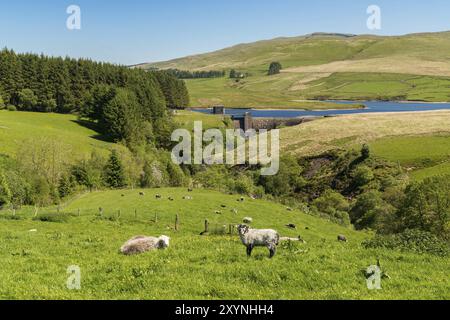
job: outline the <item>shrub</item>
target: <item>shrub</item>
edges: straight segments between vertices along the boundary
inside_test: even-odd
[[[140,186],[144,188],[156,188],[164,186],[165,174],[161,167],[162,167],[158,160],[148,159],[145,163],[143,169],[140,179]]]
[[[29,89],[23,89],[19,92],[18,96],[19,104],[19,108],[23,110],[32,110],[37,106],[38,100],[37,96],[34,94],[33,90]]]
[[[8,213],[0,213],[0,219],[3,220],[11,220],[16,221],[23,220],[23,216],[15,215]]]
[[[247,195],[249,195],[253,193],[254,187],[253,181],[248,177],[244,175],[241,175],[240,177],[236,179],[234,186],[235,191],[240,194]]]
[[[361,187],[366,185],[374,179],[374,174],[372,170],[368,167],[363,165],[364,166],[358,166],[353,173],[353,182],[356,187]]]
[[[405,193],[405,199],[401,207],[398,212],[397,217],[399,221],[399,228],[398,232],[408,229],[419,229],[430,232],[438,236],[446,239],[450,238],[450,175],[429,178],[420,183],[414,183],[409,186]]]
[[[12,195],[11,191],[9,187],[6,179],[5,176],[1,170],[0,171],[0,208],[2,208],[6,205],[10,203]]]
[[[65,214],[57,213],[43,213],[45,214],[40,214],[33,218],[34,221],[50,222],[57,223],[63,223],[68,221],[69,216]]]
[[[54,112],[57,108],[57,103],[55,99],[46,99],[48,100],[43,101],[41,107],[41,111],[44,112]]]
[[[179,187],[185,185],[186,185],[186,181],[187,181],[183,171],[179,166],[175,165],[172,161],[168,160],[166,164],[166,170],[169,177],[169,182],[171,187]]]
[[[3,99],[1,95],[0,96],[0,110],[4,109],[5,108],[5,104]]]
[[[402,233],[386,236],[377,235],[375,238],[363,242],[362,246],[367,249],[383,248],[393,250],[409,251],[419,253],[428,253],[440,256],[447,256],[449,252],[449,245],[431,233],[419,230],[407,230]]]
[[[369,158],[370,156],[370,147],[366,144],[364,144],[361,150],[361,158],[363,161]]]
[[[8,105],[7,108],[8,111],[17,111],[17,107],[13,105]]]
[[[294,156],[287,155],[280,158],[280,170],[276,175],[272,176],[261,176],[259,180],[259,184],[263,186],[266,192],[274,196],[284,196],[291,195],[296,192],[300,190],[306,183],[302,175],[303,169],[299,164]]]
[[[271,75],[279,74],[282,68],[282,65],[278,62],[272,62],[269,67],[268,75],[270,76]]]
[[[350,212],[350,217],[352,222],[356,228],[361,230],[366,228],[381,229],[384,224],[391,220],[390,218],[393,214],[395,208],[390,205],[383,200],[380,192],[376,191],[369,191],[359,196],[356,202],[352,208]]]
[[[321,197],[313,201],[313,206],[321,213],[325,214],[330,217],[334,220],[336,220],[345,225],[350,225],[350,220],[348,212],[349,208],[349,204],[345,197],[338,193],[332,190],[327,190]]]

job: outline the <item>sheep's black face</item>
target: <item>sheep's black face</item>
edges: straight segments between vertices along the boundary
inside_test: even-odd
[[[239,225],[238,228],[238,232],[241,234],[247,234],[249,231],[249,227],[245,225]]]

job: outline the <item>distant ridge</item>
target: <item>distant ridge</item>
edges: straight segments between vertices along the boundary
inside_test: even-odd
[[[342,33],[318,32],[296,37],[282,37],[237,45],[209,53],[189,56],[168,61],[140,65],[137,67],[149,70],[153,68],[198,71],[225,71],[225,75],[233,69],[247,75],[244,79],[237,80],[228,78],[189,80],[187,83],[193,105],[205,107],[218,104],[236,107],[301,108],[322,108],[316,103],[307,100],[416,100],[436,102],[450,101],[450,31],[432,33],[419,33],[395,36],[361,35]],[[275,61],[282,65],[281,73],[274,76],[267,76],[270,63]]]
[[[273,60],[279,60],[284,66],[293,67],[348,60],[375,58],[382,58],[396,56],[416,57],[423,60],[434,61],[449,61],[450,55],[444,54],[450,51],[450,31],[430,33],[420,33],[396,36],[360,35],[347,33],[317,32],[301,36],[289,37],[280,37],[269,40],[261,40],[256,42],[239,44],[213,52],[189,56],[161,62],[137,64],[131,67],[148,69],[154,67],[164,69],[173,68],[191,70],[208,70],[238,68],[249,70],[260,68]]]

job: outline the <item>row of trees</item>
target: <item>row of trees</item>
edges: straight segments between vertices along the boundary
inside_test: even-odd
[[[225,71],[212,70],[210,71],[190,71],[175,69],[168,69],[167,72],[172,75],[179,79],[195,79],[216,78],[220,78],[225,76]]]

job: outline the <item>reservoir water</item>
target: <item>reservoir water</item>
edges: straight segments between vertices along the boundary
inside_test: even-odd
[[[313,116],[321,117],[322,116],[332,116],[350,114],[377,113],[396,112],[410,112],[425,111],[450,110],[450,103],[431,103],[413,102],[369,101],[358,102],[350,101],[327,101],[336,103],[349,105],[354,104],[363,104],[367,107],[363,109],[353,109],[327,110],[320,110],[316,111],[306,110],[275,110],[253,109],[226,109],[226,114],[235,116],[245,114],[246,112],[250,112],[254,118],[291,118]],[[209,114],[212,114],[212,109],[200,109],[194,108],[193,111]]]

